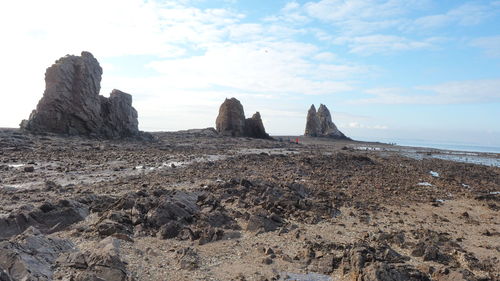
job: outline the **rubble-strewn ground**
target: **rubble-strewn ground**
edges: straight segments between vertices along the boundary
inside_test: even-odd
[[[65,138],[49,135],[25,135],[14,129],[0,129],[0,242],[0,280],[202,280],[500,280],[500,154],[452,153],[430,149],[404,148],[382,144],[307,138],[300,137],[299,144],[289,142],[286,136],[277,141],[219,137],[211,130],[194,130],[172,133],[155,133],[156,142],[89,140],[75,137]],[[452,158],[462,162],[446,161],[437,158]],[[473,164],[463,162],[483,162],[492,166]]]

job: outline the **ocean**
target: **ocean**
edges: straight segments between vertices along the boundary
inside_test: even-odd
[[[424,140],[410,139],[393,139],[385,138],[373,139],[359,138],[353,137],[353,139],[363,141],[367,141],[389,143],[398,145],[403,146],[407,146],[422,147],[439,149],[446,150],[462,151],[473,152],[498,153],[500,153],[500,146],[489,146],[474,144],[459,143],[441,142]]]

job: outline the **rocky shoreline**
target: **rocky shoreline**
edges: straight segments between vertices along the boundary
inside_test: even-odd
[[[432,156],[450,154],[444,151],[322,138],[299,137],[299,143],[287,141],[296,137],[283,137],[279,140],[223,137],[213,129],[157,133],[149,140],[94,140],[75,136],[63,137],[51,134],[33,135],[14,129],[0,129],[0,280],[365,280],[499,280],[500,238],[500,167],[443,160]],[[476,153],[478,157],[498,161],[500,154]]]

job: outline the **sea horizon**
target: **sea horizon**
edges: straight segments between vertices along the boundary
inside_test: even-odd
[[[456,143],[444,141],[438,141],[418,139],[411,139],[389,138],[383,138],[375,139],[359,137],[353,137],[353,140],[365,141],[370,142],[379,142],[393,144],[400,146],[415,147],[431,148],[443,150],[470,152],[493,153],[500,153],[500,146],[490,145],[485,145],[474,143],[456,142]]]

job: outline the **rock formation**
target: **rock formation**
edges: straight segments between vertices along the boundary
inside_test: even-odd
[[[80,56],[68,55],[56,61],[52,66],[47,69],[45,76],[46,88],[42,98],[39,102],[36,109],[31,114],[28,120],[23,120],[20,128],[32,132],[47,132],[70,135],[78,135],[108,138],[121,138],[139,135],[137,116],[137,112],[132,106],[132,96],[118,90],[113,90],[109,98],[104,97],[99,95],[102,69],[97,61],[90,52],[82,52]]]
[[[265,129],[259,112],[256,112],[252,117],[245,120],[245,135],[250,137],[266,139],[270,138],[270,137],[265,131]]]
[[[305,131],[305,135],[308,136],[316,137],[320,131],[320,121],[317,115],[316,109],[314,105],[311,105],[307,115],[306,126]]]
[[[266,132],[259,112],[256,112],[251,118],[245,119],[244,109],[239,100],[235,98],[226,99],[222,105],[220,106],[219,113],[216,120],[216,129],[218,133],[225,136],[242,137],[247,137],[268,139],[270,136]]]
[[[228,136],[239,137],[244,136],[245,130],[245,118],[243,106],[241,105],[240,101],[235,98],[226,99],[219,109],[219,114],[216,120],[216,129],[221,135]]]
[[[348,139],[336,126],[333,122],[330,112],[326,106],[320,103],[317,113],[313,104],[311,106],[308,112],[306,123],[305,134],[306,136],[319,137],[328,137],[338,139]]]

